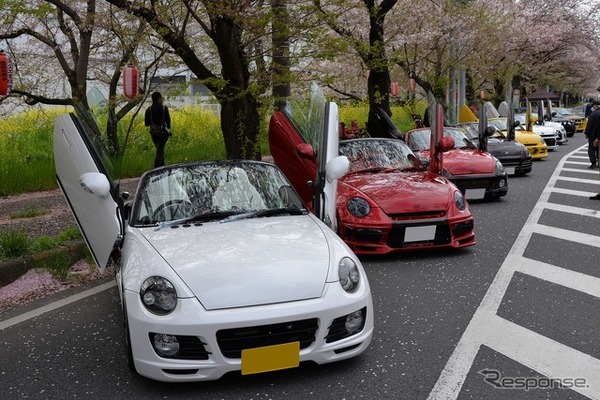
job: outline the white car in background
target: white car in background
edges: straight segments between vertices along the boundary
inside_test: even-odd
[[[60,115],[56,121],[54,131],[54,153],[57,178],[96,262],[101,271],[114,259],[118,292],[121,300],[128,364],[133,371],[154,380],[172,382],[214,380],[233,370],[246,375],[296,367],[305,360],[323,364],[355,357],[367,349],[372,339],[374,314],[369,282],[359,259],[321,218],[335,221],[335,193],[338,178],[346,173],[349,164],[346,157],[333,158],[322,172],[323,211],[319,217],[309,212],[284,175],[274,164],[247,160],[204,161],[170,165],[150,170],[141,177],[135,198],[127,203],[110,173],[106,154],[74,115]],[[326,110],[330,116],[338,116],[336,108]],[[334,135],[327,138],[337,141],[337,120]]]
[[[566,143],[566,132],[562,124],[558,123],[553,123],[559,125],[561,129],[546,124],[550,123],[545,123],[544,125],[540,125],[533,123],[535,124],[531,124],[532,130],[535,133],[540,135],[544,140],[549,150],[553,150],[557,149],[560,144]],[[521,125],[520,128],[526,130],[526,114],[515,114],[514,116],[515,120],[520,122]]]

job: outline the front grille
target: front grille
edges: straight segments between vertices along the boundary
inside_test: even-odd
[[[405,232],[407,227],[423,226],[428,224],[416,225],[394,224],[388,238],[387,245],[392,248],[412,247],[416,243],[426,243],[434,245],[441,245],[450,243],[451,239],[448,223],[444,221],[443,223],[437,223],[436,232],[434,239],[430,241],[416,242],[411,242],[405,243]]]
[[[463,193],[465,189],[482,188],[490,188],[494,187],[494,180],[488,177],[483,178],[461,179],[454,179],[453,182]]]
[[[300,350],[309,346],[314,342],[316,333],[318,329],[318,319],[310,319],[266,325],[220,330],[217,333],[217,341],[222,354],[227,358],[241,358],[241,353],[243,349],[247,349],[294,342],[300,342]]]
[[[445,210],[436,210],[432,211],[414,212],[391,214],[388,216],[395,221],[404,221],[412,219],[421,219],[440,218],[444,216],[446,212]]]
[[[549,146],[555,146],[556,144],[556,139],[554,138],[544,138],[544,140],[548,147]]]
[[[520,163],[517,168],[518,171],[522,171],[525,170],[525,171],[533,169],[532,168],[532,160],[533,159],[529,158]]]

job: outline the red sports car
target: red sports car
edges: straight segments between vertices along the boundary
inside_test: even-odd
[[[443,132],[444,137],[453,138],[454,146],[443,153],[443,175],[455,184],[465,195],[468,200],[472,200],[488,198],[498,198],[506,195],[508,191],[508,180],[506,171],[501,162],[488,152],[480,151],[464,134],[460,128],[444,127]],[[430,151],[430,142],[431,132],[429,128],[420,128],[406,132],[404,138],[411,150],[415,152],[423,162],[428,162]]]
[[[459,248],[475,244],[472,215],[463,195],[455,185],[441,175],[428,171],[403,141],[396,139],[369,138],[361,139],[343,140],[339,142],[339,154],[348,158],[350,162],[349,172],[338,180],[337,194],[336,220],[332,225],[356,254],[379,254],[427,248]],[[323,140],[321,134],[338,135],[337,129],[325,129],[336,125],[330,122],[326,124],[308,120],[308,116],[325,114],[318,111],[300,111],[291,104],[285,110],[274,113],[270,120],[269,135],[271,153],[276,163],[284,172],[308,206],[313,208],[313,188],[319,180],[317,158],[323,143],[338,146],[338,142]],[[328,147],[330,154],[338,154]]]

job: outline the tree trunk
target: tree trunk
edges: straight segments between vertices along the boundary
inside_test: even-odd
[[[387,58],[384,46],[384,20],[385,14],[371,11],[370,14],[370,25],[369,42],[370,48],[368,56],[367,64],[369,68],[368,83],[369,111],[368,122],[368,131],[371,137],[392,137],[389,131],[380,125],[376,117],[378,107],[391,116],[390,101],[389,102],[391,80],[390,77]]]
[[[272,77],[272,88],[274,108],[279,111],[284,108],[287,100],[291,94],[290,85],[290,70],[289,47],[289,30],[288,23],[289,17],[285,0],[272,0],[271,5],[273,13],[273,24],[272,43],[273,53],[272,68],[273,72]]]
[[[261,160],[261,151],[258,139],[258,135],[260,122],[259,117],[257,99],[253,95],[248,94],[244,96],[234,97],[220,101],[221,109],[221,127],[223,134],[225,145],[226,155],[228,159],[246,159]]]

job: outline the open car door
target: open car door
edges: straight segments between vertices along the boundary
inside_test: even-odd
[[[337,180],[347,172],[349,165],[347,157],[338,155],[339,133],[339,112],[336,104],[327,101],[317,85],[312,83],[308,99],[291,99],[284,110],[275,112],[271,118],[269,129],[269,142],[271,153],[275,162],[288,178],[310,210],[334,230],[337,228],[336,208]]]
[[[107,266],[111,253],[123,234],[123,228],[120,216],[118,188],[114,183],[105,164],[109,162],[101,143],[93,140],[93,136],[89,135],[73,114],[65,114],[59,116],[55,122],[53,143],[56,173],[58,183],[66,198],[77,223],[98,267],[103,271]]]

